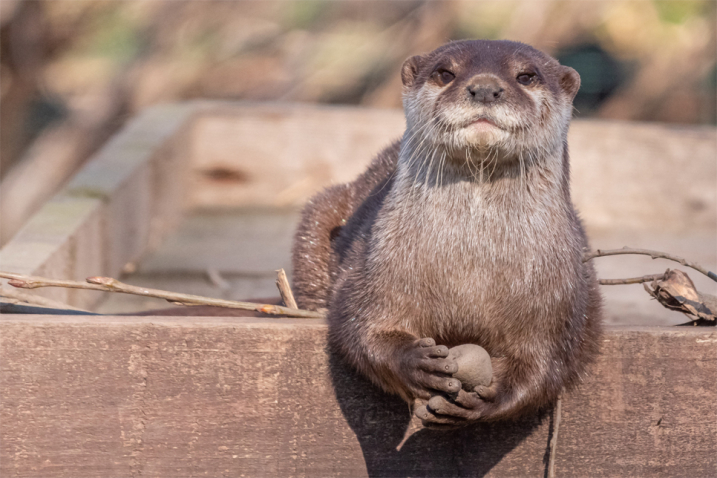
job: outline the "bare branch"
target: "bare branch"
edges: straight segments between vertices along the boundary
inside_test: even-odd
[[[654,259],[660,258],[674,261],[698,271],[709,277],[713,280],[717,282],[717,274],[708,270],[697,263],[688,261],[686,259],[663,252],[643,249],[628,248],[627,246],[621,249],[609,250],[602,250],[598,249],[597,251],[584,254],[583,258],[583,262],[586,262],[597,257],[603,257],[607,256],[628,254],[647,255]]]
[[[549,446],[550,450],[548,468],[548,478],[555,478],[555,465],[557,446],[559,429],[561,420],[562,398],[564,391],[561,391],[554,409],[553,410],[553,433],[549,440]]]
[[[648,275],[639,277],[624,279],[601,279],[597,282],[602,285],[614,285],[637,284],[646,282],[650,282],[656,280],[660,280],[664,278],[665,274],[658,274]]]
[[[50,279],[34,276],[27,276],[20,274],[5,272],[0,271],[0,278],[11,279],[7,282],[14,287],[27,289],[31,289],[45,287],[56,287],[73,288],[91,290],[97,290],[104,291],[106,289],[98,285],[81,282],[65,280]]]
[[[289,283],[285,272],[283,268],[277,271],[278,277],[276,283],[283,301],[286,306],[290,308],[298,309],[298,307],[295,300]]]
[[[0,272],[0,277],[10,279],[9,284],[15,287],[30,289],[44,287],[61,287],[124,293],[149,297],[161,298],[173,303],[184,305],[205,305],[246,310],[252,310],[271,315],[282,315],[295,318],[323,318],[324,314],[318,312],[266,304],[261,304],[210,298],[194,295],[177,293],[128,285],[109,277],[90,277],[86,279],[87,283],[65,280],[57,280],[4,272]]]

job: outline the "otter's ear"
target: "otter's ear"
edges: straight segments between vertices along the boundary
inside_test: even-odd
[[[560,85],[562,89],[571,101],[574,98],[578,91],[581,83],[580,75],[572,68],[565,66],[561,66],[560,79]]]
[[[421,66],[424,60],[422,56],[418,55],[409,58],[405,61],[402,67],[401,74],[402,82],[404,86],[409,87],[413,86],[418,75]]]

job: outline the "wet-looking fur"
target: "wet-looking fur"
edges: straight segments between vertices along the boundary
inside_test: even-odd
[[[580,78],[576,72],[530,46],[516,42],[475,40],[449,43],[428,54],[409,58],[402,67],[403,97],[407,126],[403,139],[383,150],[360,177],[350,184],[334,186],[312,198],[304,210],[293,247],[294,286],[299,307],[328,310],[329,344],[359,371],[387,391],[401,395],[407,402],[439,395],[415,412],[428,424],[454,424],[514,417],[552,404],[562,389],[576,383],[597,354],[600,331],[600,297],[593,267],[581,261],[588,242],[570,198],[567,133]],[[494,371],[492,385],[466,393],[451,375],[456,365],[447,358],[447,348],[464,343],[478,344],[490,353]]]

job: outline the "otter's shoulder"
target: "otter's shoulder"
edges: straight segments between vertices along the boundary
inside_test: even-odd
[[[382,150],[373,160],[365,171],[352,183],[358,204],[355,204],[357,208],[366,198],[376,186],[382,184],[394,174],[396,169],[401,145],[401,141],[397,140]]]
[[[361,242],[365,239],[383,205],[386,196],[390,190],[395,176],[401,143],[397,140],[379,153],[371,163],[365,172],[349,185],[352,193],[352,214],[338,236],[335,245],[335,250],[342,263],[349,251],[353,248],[357,241]]]

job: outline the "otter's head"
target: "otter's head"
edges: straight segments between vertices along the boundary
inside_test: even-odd
[[[508,41],[471,40],[448,43],[428,54],[411,57],[404,63],[401,74],[404,87],[404,106],[407,120],[406,147],[415,155],[418,149],[435,148],[455,163],[488,160],[505,163],[520,159],[530,160],[562,151],[572,111],[572,101],[580,86],[580,77],[574,69],[559,64],[554,58],[525,44]]]

